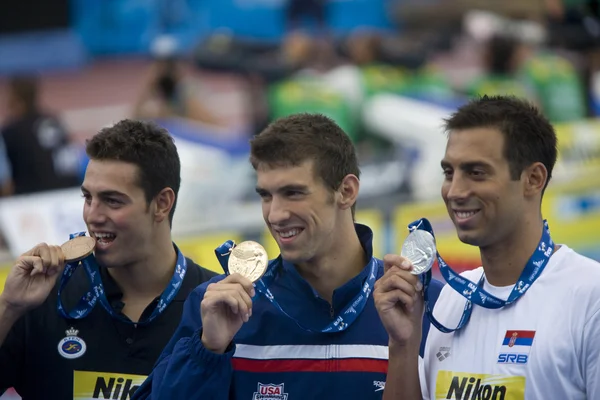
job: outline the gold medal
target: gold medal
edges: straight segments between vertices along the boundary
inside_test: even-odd
[[[229,274],[237,273],[254,282],[261,278],[266,271],[268,266],[268,256],[266,251],[263,246],[256,242],[252,241],[244,241],[234,246],[231,250],[228,262]]]
[[[87,257],[93,253],[95,246],[96,242],[94,238],[87,236],[80,236],[72,239],[62,244],[61,248],[65,257],[65,263],[70,263],[79,261]]]

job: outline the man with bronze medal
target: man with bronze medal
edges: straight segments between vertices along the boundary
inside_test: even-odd
[[[541,202],[557,158],[557,139],[553,128],[534,106],[513,97],[489,97],[485,96],[462,107],[446,121],[448,139],[445,156],[441,164],[446,178],[442,187],[442,196],[461,242],[480,248],[482,267],[459,274],[453,271],[436,252],[432,226],[426,218],[411,223],[408,241],[415,232],[422,232],[431,239],[412,247],[428,257],[437,257],[440,272],[447,282],[434,308],[429,301],[427,291],[417,297],[413,287],[418,280],[423,280],[425,289],[431,272],[415,275],[415,260],[396,255],[389,259],[391,266],[376,284],[374,295],[380,317],[390,337],[388,378],[384,399],[554,399],[585,400],[600,399],[600,264],[577,253],[564,244],[554,244],[548,222],[542,218]],[[430,330],[424,352],[419,354],[423,310],[435,327]]]
[[[187,300],[181,324],[150,376],[135,395],[136,399],[291,399],[299,398],[380,399],[385,386],[388,354],[388,337],[377,315],[372,295],[374,283],[383,274],[384,263],[372,255],[372,231],[366,226],[354,222],[354,210],[359,188],[359,170],[354,147],[345,133],[329,118],[316,114],[296,114],[276,120],[251,141],[251,162],[257,174],[256,190],[261,199],[264,219],[280,250],[280,255],[270,260],[264,248],[256,242],[235,243],[229,240],[214,251],[226,273],[195,290]],[[436,298],[442,285],[435,281],[428,291],[432,298]],[[428,322],[424,319],[424,329],[428,330]]]
[[[90,159],[82,186],[84,219],[88,231],[75,233],[60,247],[41,243],[19,257],[8,276],[0,300],[0,392],[13,386],[24,400],[55,399],[130,398],[151,371],[153,365],[179,323],[183,304],[189,292],[217,274],[200,267],[184,256],[171,239],[171,225],[180,183],[180,162],[174,142],[168,132],[152,123],[125,120],[102,130],[87,143],[86,151]]]

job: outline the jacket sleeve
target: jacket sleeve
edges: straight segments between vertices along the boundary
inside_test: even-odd
[[[440,280],[432,279],[428,287],[429,302],[431,306],[431,309],[433,309],[442,289],[444,285]],[[419,354],[423,358],[427,338],[430,327],[431,326],[429,318],[425,312],[423,318],[422,337]]]
[[[227,400],[229,396],[232,374],[231,360],[236,346],[232,343],[224,354],[217,354],[205,349],[201,342],[202,323],[200,312],[200,303],[209,284],[224,279],[222,275],[212,279],[196,288],[188,297],[184,305],[182,319],[177,329],[156,363],[152,372],[131,398],[135,400],[150,399],[154,400],[165,399],[204,399]]]

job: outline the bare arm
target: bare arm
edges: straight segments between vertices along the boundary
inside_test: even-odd
[[[379,316],[389,336],[389,350],[388,369],[383,399],[388,400],[423,400],[419,377],[419,354],[422,332],[423,305],[422,292],[423,286],[417,277],[409,272],[413,268],[409,261],[398,255],[387,255],[383,258],[385,273],[376,283],[373,296]]]
[[[388,370],[383,400],[423,400],[420,386],[418,362],[419,353],[418,355],[419,348],[418,341],[414,344],[406,345],[395,344],[390,341],[389,348]]]
[[[21,314],[10,308],[6,302],[2,300],[2,297],[0,297],[0,345],[1,347],[8,334],[11,329],[17,320],[20,318]]]

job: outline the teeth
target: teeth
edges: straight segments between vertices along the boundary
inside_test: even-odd
[[[285,231],[280,231],[279,233],[282,238],[289,238],[294,236],[300,233],[300,229],[291,229],[293,230]]]
[[[110,238],[114,238],[115,236],[114,234],[108,233],[94,233],[95,237],[99,239]]]
[[[472,216],[478,212],[476,211],[457,211],[456,214],[458,217],[462,219],[471,217]]]

